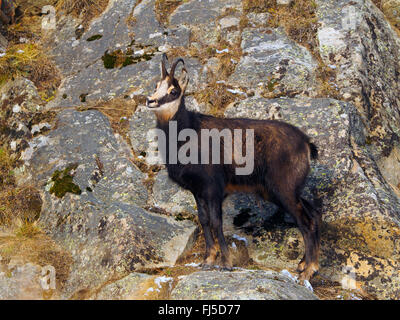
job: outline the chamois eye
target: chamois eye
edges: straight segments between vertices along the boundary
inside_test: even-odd
[[[176,94],[177,96],[178,91],[176,89],[172,89],[170,93],[170,94],[175,96]]]

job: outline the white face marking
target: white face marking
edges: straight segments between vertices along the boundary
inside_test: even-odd
[[[153,110],[161,116],[169,119],[173,117],[177,111],[179,107],[181,99],[179,98],[175,100],[168,103],[166,103],[157,108],[156,108]]]
[[[167,79],[164,80],[158,83],[157,88],[153,95],[148,98],[151,100],[157,100],[161,98],[167,94],[169,86],[168,81]]]

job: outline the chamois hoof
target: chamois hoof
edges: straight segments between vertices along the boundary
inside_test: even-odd
[[[299,275],[299,279],[302,283],[304,280],[308,280],[309,281],[312,277],[318,273],[318,268],[317,268],[312,265],[309,265],[311,266],[307,266],[302,272],[301,271]]]
[[[220,269],[220,271],[233,271],[233,267],[227,266],[222,266]]]
[[[205,271],[209,271],[215,269],[215,266],[205,263],[203,263],[200,265],[202,270]]]

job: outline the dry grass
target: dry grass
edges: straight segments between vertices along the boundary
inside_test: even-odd
[[[390,13],[390,9],[384,6],[384,4],[382,4],[382,0],[372,0],[372,1],[385,15],[387,19],[400,38],[400,25],[397,20],[388,14],[387,14],[389,10]],[[400,7],[397,9],[400,10]]]
[[[255,13],[267,12],[269,8],[276,7],[276,0],[242,0],[244,12],[257,12]]]
[[[57,288],[61,288],[68,278],[72,262],[72,258],[60,247],[56,243],[43,233],[39,227],[35,224],[31,224],[29,225],[22,225],[12,233],[0,235],[0,254],[2,257],[2,263],[8,264],[10,260],[15,259],[20,261],[23,263],[33,263],[42,266],[52,265],[56,271]]]
[[[180,5],[185,1],[183,0],[156,0],[155,5],[155,10],[157,18],[160,23],[165,24],[168,22],[168,19],[172,12]]]
[[[205,103],[208,107],[210,115],[211,114],[222,117],[225,109],[229,104],[237,100],[238,96],[232,93],[227,90],[228,89],[225,84],[221,83],[211,82],[213,83],[208,83],[206,88],[195,93],[194,96],[199,103]]]
[[[4,56],[0,58],[0,75],[1,73],[0,85],[7,81],[23,76],[31,80],[42,94],[42,98],[49,99],[60,84],[60,75],[58,70],[54,64],[44,52],[44,49],[38,44],[29,43],[27,44],[19,44],[11,45]]]
[[[125,139],[129,140],[129,119],[133,114],[136,110],[137,106],[145,103],[145,96],[135,96],[132,100],[127,94],[125,97],[121,97],[115,98],[111,100],[105,101],[99,100],[101,101],[90,102],[83,106],[77,108],[78,111],[93,110],[97,110],[101,112],[108,117],[109,120],[114,131],[120,134]]]
[[[39,218],[42,204],[42,201],[40,195],[37,190],[31,187],[18,188],[10,185],[4,187],[2,191],[0,191],[0,225],[11,227],[14,227],[22,222],[24,224],[34,223]]]
[[[7,148],[3,146],[4,147],[0,147],[0,226],[15,229],[23,226],[27,232],[29,227],[27,224],[33,224],[39,218],[42,202],[39,192],[34,188],[27,186],[20,188],[16,186],[13,169],[17,166],[17,161],[12,158]]]
[[[3,145],[0,149],[0,255],[2,259],[1,263],[8,264],[11,259],[22,260],[23,263],[31,262],[41,266],[50,265],[54,266],[57,273],[56,278],[60,287],[68,279],[69,267],[72,261],[70,257],[48,237],[43,233],[37,221],[41,212],[42,201],[39,193],[36,189],[27,186],[20,188],[16,186],[13,171],[17,165],[17,161],[13,160],[7,149]]]
[[[12,159],[7,148],[5,147],[0,147],[0,182],[1,190],[4,190],[7,186],[15,184],[14,183],[14,179],[12,170],[16,163],[17,162],[13,159]]]
[[[59,0],[57,3],[56,9],[72,15],[78,17],[82,18],[82,23],[84,27],[87,27],[92,19],[100,15],[108,6],[109,0]]]

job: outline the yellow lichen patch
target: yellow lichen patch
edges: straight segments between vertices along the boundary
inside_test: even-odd
[[[354,225],[354,232],[359,234],[363,236],[365,242],[371,255],[373,255],[385,258],[391,258],[395,251],[394,243],[393,239],[398,238],[400,234],[399,230],[395,225],[389,226],[387,222],[378,220],[380,219],[373,220],[369,218],[365,222],[361,222]]]
[[[334,242],[336,248],[340,248],[346,251],[351,250],[361,252],[370,256],[374,256],[384,258],[392,258],[399,248],[395,248],[395,239],[399,237],[400,231],[394,224],[375,216],[374,218],[369,217],[368,213],[364,213],[364,217],[361,221],[345,219],[336,220],[331,223],[323,223],[322,233],[325,234],[325,239]]]
[[[399,267],[399,263],[397,261],[390,259],[384,259],[376,257],[365,259],[357,252],[352,252],[346,262],[346,265],[352,267],[357,278],[358,277],[367,278],[375,273],[380,273],[378,274],[383,275],[387,278],[392,277],[397,271]]]

